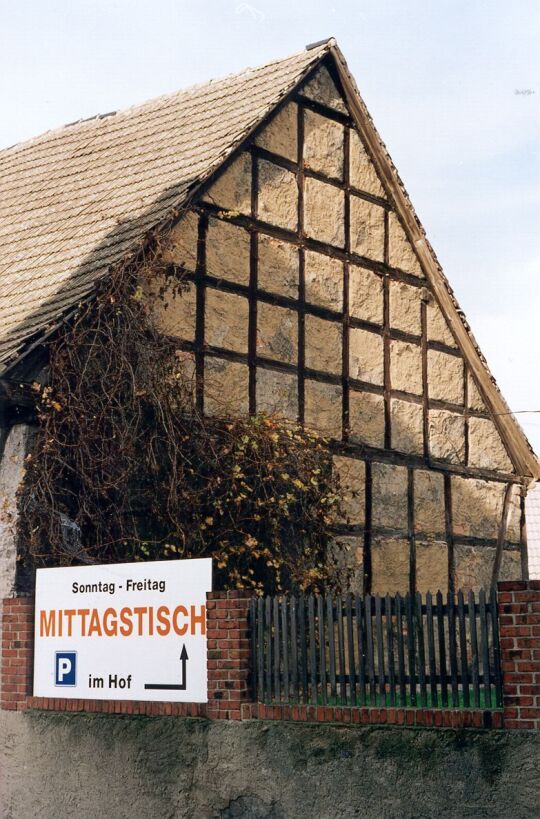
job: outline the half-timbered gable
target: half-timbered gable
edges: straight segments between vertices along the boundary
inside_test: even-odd
[[[359,567],[355,579],[375,591],[468,587],[492,582],[499,526],[508,484],[508,529],[498,575],[502,578],[521,576],[521,490],[515,467],[426,275],[345,100],[337,79],[324,64],[291,94],[245,144],[170,233],[166,259],[190,273],[188,290],[170,298],[161,315],[164,329],[176,337],[193,369],[199,404],[208,413],[277,412],[312,427],[331,440],[335,464],[348,491],[347,513],[337,536]]]
[[[206,414],[276,412],[319,431],[327,440],[347,494],[343,520],[336,526],[336,539],[355,568],[355,587],[378,592],[486,587],[493,579],[520,578],[525,567],[524,492],[539,472],[537,460],[494,383],[334,40],[330,40],[291,58],[111,117],[52,134],[4,155],[19,171],[4,206],[4,226],[16,223],[15,238],[26,230],[15,202],[24,190],[24,164],[39,176],[40,161],[52,179],[52,192],[38,191],[37,240],[27,258],[23,241],[6,247],[0,307],[7,319],[0,341],[5,378],[20,373],[20,362],[113,265],[141,247],[147,230],[163,224],[163,259],[178,267],[187,284],[178,292],[172,287],[157,317],[163,332],[175,339],[186,368],[192,372],[196,401]],[[80,193],[86,177],[91,175],[94,193]],[[73,176],[78,177],[78,201],[72,201]],[[63,202],[67,219],[56,217]]]

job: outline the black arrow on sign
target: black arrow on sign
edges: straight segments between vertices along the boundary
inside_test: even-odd
[[[186,648],[184,643],[181,653],[180,658],[182,665],[182,682],[179,684],[145,684],[144,687],[147,690],[186,690],[187,682],[186,664],[188,659],[189,660]]]

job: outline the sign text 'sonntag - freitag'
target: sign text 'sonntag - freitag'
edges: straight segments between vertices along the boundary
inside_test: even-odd
[[[190,560],[116,564],[85,567],[41,569],[37,571],[36,585],[34,667],[34,695],[51,698],[116,699],[180,702],[207,702],[206,592],[211,591],[212,563],[210,559]]]

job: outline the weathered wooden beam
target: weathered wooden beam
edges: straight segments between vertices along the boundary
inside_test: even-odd
[[[349,287],[350,289],[349,262],[343,261],[343,288],[342,303],[343,307],[342,330],[342,438],[345,442],[349,438],[350,426],[350,420],[349,416],[350,406],[349,396],[350,392],[350,374],[349,370],[350,364],[349,358],[350,354],[350,314],[349,310],[350,300]],[[344,179],[345,190],[344,197],[344,212],[345,252],[350,255],[351,245],[350,216],[350,194],[349,190],[350,174],[350,129],[345,127],[343,133]]]
[[[249,283],[248,291],[249,307],[248,330],[248,358],[249,380],[248,396],[250,413],[254,414],[257,410],[256,387],[257,328],[258,302],[257,296],[258,282],[258,232],[251,229],[250,234]],[[251,162],[251,215],[254,220],[258,215],[258,201],[259,185],[258,162],[256,155],[252,155]]]
[[[497,544],[495,557],[492,574],[491,584],[494,588],[499,578],[499,574],[502,561],[503,551],[505,543],[511,504],[512,493],[514,489],[514,485],[509,483],[506,487],[504,495],[501,517],[498,527]]]
[[[304,221],[304,109],[299,105],[297,115],[297,130],[298,150],[296,174],[298,190],[297,231],[296,238],[299,244],[299,276],[298,299],[298,390],[298,420],[300,424],[304,424],[305,412],[305,304],[306,296],[305,273],[305,246]]]

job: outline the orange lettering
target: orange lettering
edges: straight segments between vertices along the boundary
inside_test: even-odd
[[[117,636],[118,627],[116,617],[116,612],[113,608],[109,608],[104,611],[103,617],[103,630],[107,636]],[[112,623],[109,625],[109,619],[112,619]]]
[[[72,609],[67,609],[69,610],[64,610],[64,614],[67,619],[68,623],[67,627],[68,631],[67,633],[70,638],[72,635],[72,619],[75,614],[76,614],[76,610]]]
[[[168,607],[164,606],[160,606],[157,610],[157,619],[160,624],[156,629],[159,635],[163,636],[167,636],[170,631],[170,623],[168,619],[169,611]]]
[[[143,615],[146,613],[147,609],[146,607],[135,607],[132,612],[137,615],[138,619],[138,636],[143,636]]]
[[[176,607],[173,613],[173,627],[175,631],[179,636],[183,636],[187,632],[188,626],[186,624],[181,627],[178,626],[177,619],[179,614],[187,618],[188,614],[187,610],[182,604]]]
[[[86,636],[86,618],[90,611],[89,609],[77,609],[77,613],[81,618],[81,636]]]
[[[196,608],[194,605],[191,605],[191,633],[193,636],[196,632],[196,624],[200,625],[200,633],[204,636],[206,633],[206,608],[204,604],[200,608],[200,614],[195,614]]]
[[[47,618],[47,612],[42,610],[40,613],[40,636],[50,637],[49,636],[55,637],[55,610],[50,610]]]
[[[131,620],[132,610],[128,607],[123,607],[120,612],[120,620],[124,625],[120,627],[120,633],[124,636],[130,636],[133,631],[133,624]]]
[[[91,614],[90,623],[88,631],[88,636],[92,636],[93,633],[96,632],[98,636],[102,636],[102,630],[97,609],[93,609]]]

